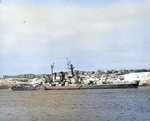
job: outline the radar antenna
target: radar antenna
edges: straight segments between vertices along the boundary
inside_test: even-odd
[[[68,58],[66,58],[67,62],[68,69],[67,67],[68,70],[70,65],[70,60],[69,62]]]
[[[72,77],[74,77],[74,73],[73,70],[74,68],[70,61],[69,62],[67,57],[66,60],[67,58],[67,62],[68,68],[67,69],[71,70]]]

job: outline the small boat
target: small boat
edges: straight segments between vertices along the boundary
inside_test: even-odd
[[[36,90],[37,88],[37,86],[35,86],[32,84],[19,84],[21,85],[13,86],[11,87],[12,91],[21,91],[32,90]]]
[[[112,89],[127,88],[138,88],[139,82],[140,81],[133,81],[135,82],[127,83],[120,83],[114,84],[116,83],[112,84],[114,83],[108,84],[102,84],[96,85],[98,84],[90,85],[86,85],[82,84],[74,86],[68,85],[70,86],[47,86],[46,85],[45,90],[72,90],[87,89]]]

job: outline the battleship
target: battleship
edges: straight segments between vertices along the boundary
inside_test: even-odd
[[[52,77],[49,82],[47,79],[48,84],[45,85],[45,90],[72,90],[89,89],[111,89],[128,88],[138,88],[139,84],[139,80],[134,80],[131,82],[123,82],[117,83],[113,82],[109,83],[111,82],[102,82],[101,84],[97,84],[97,83],[93,81],[90,81],[87,83],[86,84],[78,74],[76,75],[73,70],[74,68],[72,64],[70,64],[70,60],[67,64],[68,65],[68,69],[71,70],[71,75],[65,76],[64,72],[60,72],[59,75],[59,79],[56,79],[56,73],[53,73],[54,62],[52,66],[51,64],[52,76]]]

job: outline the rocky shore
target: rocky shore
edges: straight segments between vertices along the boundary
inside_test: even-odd
[[[5,89],[9,88],[16,85],[23,84],[33,84],[34,86],[38,85],[43,84],[45,83],[45,79],[43,78],[39,78],[41,79],[37,78],[32,79],[22,78],[8,78],[4,79],[0,79],[0,85],[0,89],[4,89],[2,88],[1,87],[5,87]]]
[[[80,76],[83,80],[85,83],[92,80],[96,82],[97,83],[101,83],[105,81],[110,82],[115,82],[113,83],[118,82],[116,83],[121,82],[130,82],[134,80],[140,80],[140,84],[138,85],[150,85],[150,72],[142,72],[140,73],[133,73],[122,75],[116,76],[100,75],[82,75]],[[39,85],[43,85],[47,84],[44,82],[46,81],[45,78],[36,78],[32,79],[22,78],[7,78],[5,79],[0,79],[0,88],[2,89],[6,89],[11,87],[15,85],[24,84],[33,84],[34,86]]]

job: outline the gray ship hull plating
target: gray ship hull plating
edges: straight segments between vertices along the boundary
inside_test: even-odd
[[[140,81],[136,81],[133,83],[124,83],[112,84],[108,84],[94,85],[85,85],[71,86],[46,86],[45,89],[48,90],[72,90],[87,89],[111,89],[126,88],[138,88],[139,82]]]

